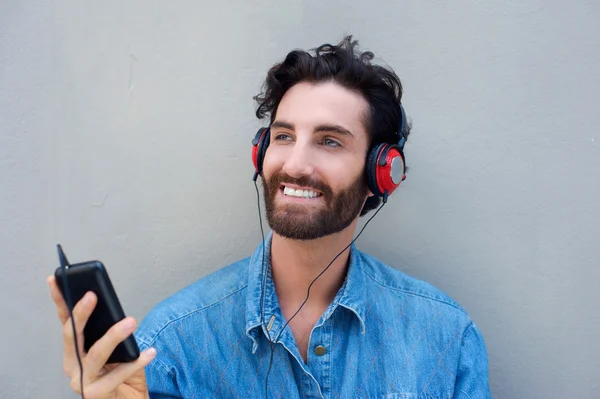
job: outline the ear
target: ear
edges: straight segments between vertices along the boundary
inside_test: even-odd
[[[372,193],[370,189],[369,191],[368,189],[367,194],[364,198],[363,203],[363,207],[364,207],[368,200],[376,195]]]

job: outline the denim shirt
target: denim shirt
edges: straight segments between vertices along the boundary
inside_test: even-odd
[[[336,297],[315,325],[310,335],[306,364],[302,358],[290,329],[286,327],[274,349],[268,384],[268,398],[379,398],[383,399],[452,398],[489,398],[487,355],[481,332],[463,309],[445,294],[427,283],[414,279],[360,251],[352,245],[347,276]],[[141,350],[155,346],[157,356],[145,369],[151,399],[180,398],[265,398],[265,382],[271,351],[268,335],[275,341],[285,323],[271,277],[269,259],[271,234],[264,247],[267,274],[264,304],[264,324],[261,324],[262,243],[252,256],[229,265],[201,279],[158,304],[144,319],[134,334]]]

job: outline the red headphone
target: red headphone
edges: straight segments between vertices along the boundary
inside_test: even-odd
[[[404,144],[406,140],[406,133],[407,126],[405,113],[401,104],[400,106],[400,127],[398,133],[400,137],[398,144],[381,143],[374,146],[368,151],[366,160],[365,171],[369,188],[375,196],[382,197],[385,201],[390,194],[391,195],[406,177],[405,172],[405,157],[403,151]],[[252,160],[255,169],[254,180],[262,173],[263,162],[268,147],[270,143],[270,128],[260,128],[252,141]]]

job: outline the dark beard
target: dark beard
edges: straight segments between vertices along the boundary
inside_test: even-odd
[[[284,173],[276,173],[268,181],[264,180],[263,189],[266,208],[266,214],[268,222],[273,231],[286,238],[301,240],[310,240],[340,232],[349,226],[359,214],[362,209],[368,190],[365,178],[363,174],[356,178],[349,187],[337,193],[333,193],[332,189],[323,182],[306,177],[293,178]],[[275,206],[275,198],[279,191],[282,183],[288,183],[306,187],[310,187],[321,192],[325,201],[325,207],[317,210],[300,204],[292,205],[290,204]]]

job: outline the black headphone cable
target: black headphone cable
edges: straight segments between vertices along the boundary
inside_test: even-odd
[[[79,352],[79,347],[77,337],[77,333],[74,319],[72,311],[73,307],[69,285],[68,280],[66,274],[69,263],[60,244],[58,244],[57,247],[59,260],[60,262],[62,274],[62,278],[67,305],[68,308],[72,326],[75,350],[76,356],[78,361],[80,372],[80,382],[81,398],[85,399],[84,395],[83,384],[83,370],[82,361]]]
[[[368,220],[363,226],[357,235],[343,250],[338,253],[322,272],[318,274],[308,286],[306,298],[298,309],[282,328],[274,341],[271,338],[269,328],[266,328],[267,333],[270,343],[270,349],[271,349],[268,369],[265,381],[265,398],[268,399],[268,381],[273,362],[274,348],[277,344],[283,332],[291,321],[300,311],[309,299],[310,291],[313,284],[325,273],[338,257],[350,247],[360,236],[366,227],[382,208],[386,204],[388,196],[387,191],[382,198],[382,204]],[[266,279],[264,243],[264,233],[260,208],[260,198],[256,180],[257,174],[254,175],[254,184],[256,189],[259,219],[262,239],[262,281],[260,306],[262,327],[264,327],[264,309],[263,309]]]

